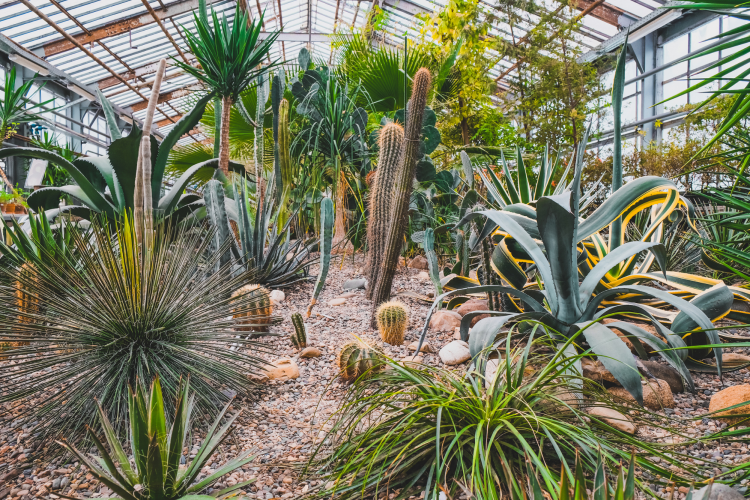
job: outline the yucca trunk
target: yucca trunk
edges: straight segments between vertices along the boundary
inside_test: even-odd
[[[222,171],[226,175],[228,175],[229,157],[229,132],[231,109],[233,102],[231,97],[226,96],[222,98],[221,121],[220,137],[219,156],[219,165]]]

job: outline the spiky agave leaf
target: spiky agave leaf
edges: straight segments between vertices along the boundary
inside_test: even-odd
[[[192,375],[199,409],[211,415],[227,397],[220,389],[246,394],[252,388],[245,373],[262,368],[263,362],[256,354],[263,344],[236,337],[237,317],[258,308],[251,295],[233,297],[231,293],[253,278],[251,272],[232,277],[226,269],[207,275],[223,248],[203,259],[212,234],[198,231],[176,231],[164,225],[155,233],[153,249],[141,253],[132,227],[126,218],[110,237],[111,228],[93,223],[89,239],[70,226],[72,252],[54,258],[43,246],[31,262],[34,273],[17,264],[0,268],[0,341],[20,344],[4,353],[13,363],[0,366],[0,383],[4,391],[0,401],[26,406],[39,422],[40,440],[53,436],[77,437],[96,412],[95,397],[111,417],[116,428],[122,429],[127,403],[127,387],[159,375],[164,386],[167,405],[172,408],[181,376]],[[32,307],[17,307],[17,293],[31,298]]]

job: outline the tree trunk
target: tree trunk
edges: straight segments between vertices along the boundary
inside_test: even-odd
[[[229,132],[231,109],[233,103],[231,97],[227,96],[222,98],[221,121],[221,129],[219,155],[219,165],[224,174],[228,176],[229,170]]]

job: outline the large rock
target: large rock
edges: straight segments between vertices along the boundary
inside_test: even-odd
[[[684,382],[679,373],[673,367],[657,361],[640,361],[643,365],[655,378],[666,381],[669,385],[672,393],[681,393],[685,391]]]
[[[459,328],[461,321],[461,315],[454,311],[442,310],[434,313],[431,318],[429,325],[430,329],[442,332],[453,332],[455,328]]]
[[[476,299],[471,299],[466,302],[456,309],[456,312],[462,316],[463,318],[467,313],[475,311],[484,311],[489,309],[488,305],[486,300]],[[483,315],[479,315],[475,317],[471,320],[470,326],[474,326],[479,320],[489,317],[489,315],[485,314]]]
[[[732,406],[750,401],[750,385],[746,384],[729,387],[718,392],[711,397],[709,405],[709,412],[712,413]],[[738,407],[713,415],[714,418],[743,414],[750,414],[750,404]],[[736,418],[720,418],[731,426],[749,417],[740,417]]]
[[[749,364],[750,362],[750,356],[734,353],[722,353],[722,366],[729,368],[737,367],[737,366]]]
[[[664,408],[675,408],[675,403],[672,392],[669,385],[666,381],[657,379],[646,379],[642,381],[644,407],[654,410],[660,410]],[[616,398],[628,402],[635,403],[635,400],[625,388],[621,387],[614,387],[607,390]]]
[[[743,494],[728,485],[717,483],[713,483],[693,492],[692,496],[693,500],[745,500]]]
[[[601,361],[586,357],[583,357],[581,361],[583,373],[582,375],[586,378],[590,379],[600,384],[607,382],[620,385],[613,375],[605,368]]]
[[[283,291],[279,290],[272,290],[269,295],[270,298],[274,305],[277,305],[281,303],[285,300],[285,294]]]
[[[276,380],[285,381],[298,378],[301,375],[297,364],[292,360],[288,358],[281,358],[273,363],[272,367],[266,370],[266,372],[270,380]]]
[[[456,365],[464,362],[470,359],[471,357],[468,343],[460,340],[454,340],[449,343],[439,351],[439,355],[443,363],[447,365]]]
[[[633,421],[627,416],[611,408],[604,406],[595,406],[587,409],[588,414],[602,421],[616,429],[622,432],[635,435],[636,427]]]
[[[347,298],[339,297],[340,298],[335,298],[329,301],[328,305],[333,307],[337,306],[341,306],[347,302]]]
[[[315,347],[305,347],[300,353],[299,356],[301,358],[311,358],[320,357],[322,354],[321,350]]]
[[[428,267],[428,262],[426,258],[422,255],[418,255],[413,259],[411,260],[408,266],[410,268],[422,270],[427,270],[429,266]]]
[[[420,348],[420,352],[425,353],[432,353],[435,351],[434,350],[430,344],[426,342],[424,342]],[[407,346],[407,349],[412,351],[416,351],[417,348],[419,343],[418,341],[413,342]]]
[[[363,278],[361,279],[354,279],[346,281],[343,285],[343,289],[346,291],[347,290],[366,289],[367,280]]]

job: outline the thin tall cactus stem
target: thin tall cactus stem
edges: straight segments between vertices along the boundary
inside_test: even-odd
[[[368,299],[372,299],[372,295],[382,264],[383,252],[388,232],[393,204],[393,188],[395,184],[403,148],[404,136],[404,131],[402,126],[396,123],[390,123],[381,130],[379,138],[379,155],[378,166],[370,199],[370,214],[367,235],[368,250],[366,263],[367,281],[369,285],[366,294]]]
[[[152,180],[151,147],[150,139],[153,119],[159,96],[161,86],[166,67],[166,59],[161,59],[158,66],[152,88],[151,94],[146,111],[140,146],[136,172],[136,189],[134,195],[134,213],[136,234],[139,239],[145,234],[148,242],[150,242],[153,225],[153,198],[151,184]]]
[[[403,238],[407,220],[408,210],[415,175],[416,165],[420,148],[422,123],[428,95],[431,85],[431,75],[427,69],[421,68],[414,76],[412,89],[412,97],[409,104],[405,135],[405,143],[402,155],[402,160],[397,179],[393,189],[394,197],[392,222],[387,237],[381,269],[372,294],[371,325],[376,326],[376,312],[379,305],[389,299],[393,280],[398,262],[398,258],[403,245]]]

